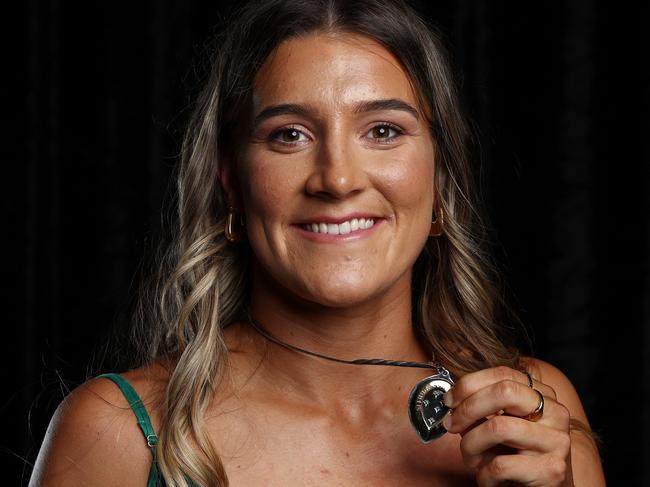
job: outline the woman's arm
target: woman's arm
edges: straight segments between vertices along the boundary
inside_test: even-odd
[[[585,427],[587,431],[571,430],[571,461],[574,483],[576,487],[589,486],[605,486],[605,481],[600,456],[596,442],[590,435],[590,426],[585,412],[576,390],[568,378],[558,369],[552,365],[541,360],[529,359],[533,370],[538,370],[540,381],[550,386],[556,393],[558,402],[562,404],[569,410],[571,419],[579,421]]]
[[[29,484],[30,487],[67,487],[108,486],[146,485],[152,456],[139,429],[134,415],[127,402],[115,385],[107,379],[94,379],[74,390],[58,407],[50,423]]]
[[[571,420],[579,420],[589,432],[588,422],[578,395],[567,377],[550,364],[534,359],[525,359],[525,363],[534,379],[532,389],[525,374],[506,367],[491,368],[468,374],[460,378],[445,398],[445,402],[453,408],[453,413],[446,418],[444,424],[450,432],[462,434],[461,450],[465,464],[476,469],[477,482],[482,487],[492,486],[508,480],[527,485],[570,487],[597,487],[605,485],[600,459],[596,445],[587,434],[569,428]],[[538,392],[544,396],[543,416],[525,419],[541,403]]]

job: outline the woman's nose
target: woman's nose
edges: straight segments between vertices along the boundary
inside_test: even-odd
[[[312,172],[306,182],[306,190],[309,194],[334,199],[340,199],[362,191],[368,185],[368,176],[364,169],[363,156],[361,148],[352,146],[343,142],[330,141],[332,143],[324,144],[320,147]]]

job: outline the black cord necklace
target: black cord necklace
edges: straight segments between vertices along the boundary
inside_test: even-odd
[[[411,422],[418,435],[423,442],[427,443],[442,436],[446,431],[441,422],[450,410],[443,402],[443,395],[455,384],[448,370],[443,366],[437,363],[426,363],[380,359],[364,359],[346,360],[307,350],[287,343],[270,334],[253,318],[249,316],[249,321],[254,330],[266,339],[289,350],[327,360],[350,365],[373,365],[431,369],[436,370],[434,374],[418,382],[413,388],[409,396],[408,409]]]

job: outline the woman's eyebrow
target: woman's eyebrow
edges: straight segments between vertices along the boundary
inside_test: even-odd
[[[398,110],[407,112],[419,121],[419,112],[412,106],[403,100],[392,98],[390,99],[366,100],[358,102],[353,106],[353,113],[362,113],[374,111],[389,110]],[[309,106],[305,105],[290,103],[285,103],[269,106],[260,111],[255,117],[253,121],[253,128],[255,128],[268,119],[274,117],[288,114],[308,117],[314,113],[314,109]]]
[[[313,113],[313,110],[306,106],[298,104],[278,104],[269,106],[262,110],[255,117],[253,121],[253,128],[255,128],[267,119],[278,116],[289,114],[306,117]]]
[[[390,110],[399,110],[404,111],[412,115],[417,120],[419,120],[419,112],[412,106],[403,100],[392,98],[390,99],[385,99],[361,101],[355,105],[354,110],[355,113],[361,113],[373,111]]]

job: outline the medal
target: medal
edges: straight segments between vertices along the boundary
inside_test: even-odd
[[[250,318],[251,325],[257,332],[268,340],[293,351],[340,363],[355,365],[375,365],[435,369],[434,374],[418,382],[411,391],[408,403],[408,412],[411,423],[419,437],[424,443],[428,443],[440,437],[447,432],[441,422],[450,410],[443,402],[444,394],[455,384],[448,370],[440,364],[434,363],[424,363],[378,359],[366,359],[346,360],[303,349],[280,340],[266,331],[254,320]]]
[[[436,373],[418,382],[411,391],[408,403],[409,418],[417,434],[424,443],[428,443],[442,436],[446,431],[441,422],[450,410],[443,402],[444,394],[455,384],[448,370],[439,365],[435,365]]]

